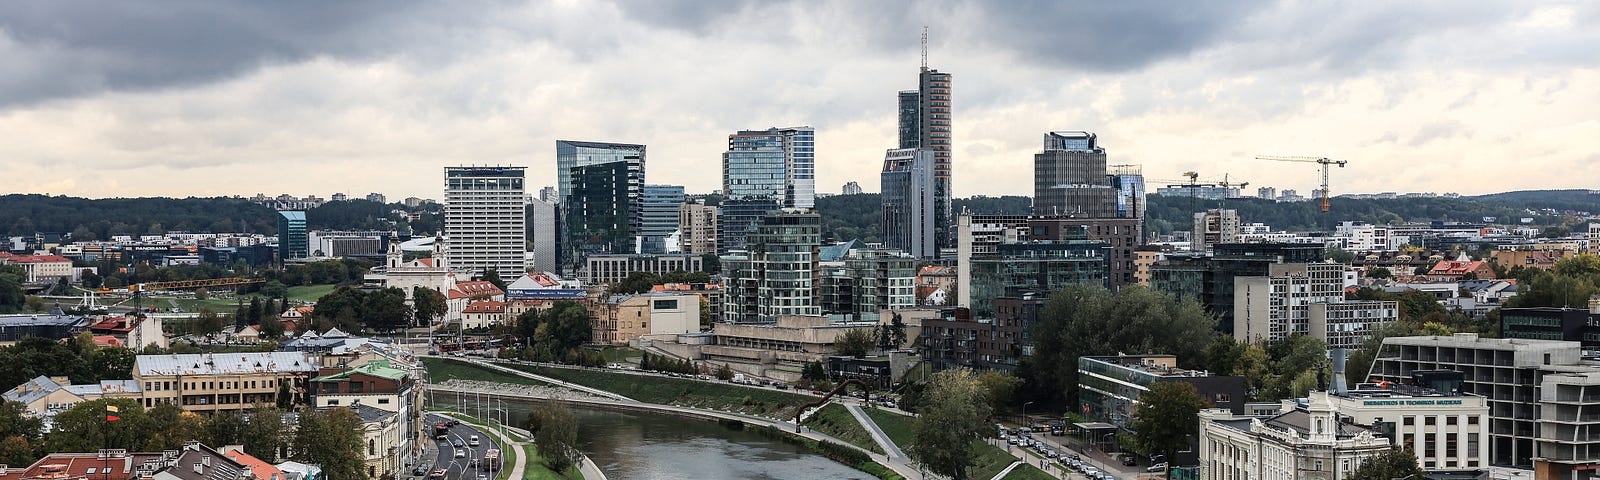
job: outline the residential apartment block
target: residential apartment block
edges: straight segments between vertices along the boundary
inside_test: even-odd
[[[139,355],[134,362],[133,379],[141,387],[143,403],[146,408],[162,403],[175,404],[190,412],[213,412],[250,409],[259,404],[270,404],[276,401],[280,386],[286,386],[294,398],[303,398],[307,382],[320,368],[310,354],[300,352],[242,352],[244,353],[203,354]]]

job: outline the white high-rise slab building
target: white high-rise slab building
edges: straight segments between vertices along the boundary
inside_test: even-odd
[[[446,239],[446,265],[451,270],[475,275],[494,268],[503,278],[516,278],[525,271],[526,221],[525,168],[504,166],[463,166],[446,168],[444,227]]]

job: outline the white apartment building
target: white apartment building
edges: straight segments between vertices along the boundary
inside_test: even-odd
[[[525,271],[526,234],[525,213],[527,199],[525,192],[523,167],[463,167],[446,167],[444,221],[447,261],[445,266],[451,270],[475,275],[494,268],[503,277],[513,277]]]
[[[1298,333],[1325,339],[1331,348],[1354,348],[1367,338],[1373,328],[1399,319],[1398,301],[1346,301],[1344,295],[1348,266],[1336,263],[1271,264],[1268,276],[1234,277],[1235,338],[1249,342],[1260,340],[1278,341]]]

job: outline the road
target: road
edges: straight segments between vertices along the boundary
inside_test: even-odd
[[[462,423],[448,429],[447,439],[435,440],[438,456],[429,465],[429,472],[442,468],[446,469],[445,480],[476,480],[481,474],[492,479],[491,473],[477,467],[482,461],[483,452],[489,449],[497,449],[501,448],[492,437],[478,431],[468,424]],[[449,421],[449,418],[431,414],[426,419],[430,435],[432,432],[432,425]],[[453,445],[458,440],[466,453],[464,458],[455,458],[455,451],[459,449]],[[480,443],[478,447],[469,446],[470,437],[477,435]],[[499,461],[504,462],[504,453]]]

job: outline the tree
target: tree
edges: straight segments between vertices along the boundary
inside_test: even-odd
[[[304,463],[320,465],[327,478],[365,478],[364,448],[360,418],[349,408],[332,408],[319,411],[305,407],[299,414],[299,424],[294,437],[294,458]]]
[[[288,386],[287,382],[279,382],[279,386],[275,398],[275,407],[282,410],[287,410],[293,407],[294,401],[293,395]]]
[[[284,411],[274,407],[258,407],[250,412],[248,422],[242,434],[241,443],[248,454],[269,462],[274,462],[278,457],[284,443],[282,419]]]
[[[726,381],[731,379],[735,376],[729,365],[725,363],[716,371],[716,378]]]
[[[243,445],[245,431],[248,427],[248,423],[242,415],[233,411],[224,411],[213,414],[206,419],[204,427],[206,435],[205,443],[209,445]]]
[[[834,343],[835,350],[838,354],[862,359],[877,341],[869,330],[857,328],[848,330],[836,336]]]
[[[1337,263],[1348,264],[1353,263],[1355,257],[1353,253],[1337,248],[1329,248],[1326,252],[1326,257],[1331,260]]]
[[[405,304],[406,296],[404,290],[394,287],[390,287],[366,294],[358,311],[361,319],[366,327],[381,332],[392,332],[410,326],[412,317],[412,309]]]
[[[143,451],[158,451],[179,449],[188,441],[203,438],[206,433],[204,421],[195,413],[185,411],[174,403],[161,403],[146,411],[148,426]]]
[[[210,297],[208,289],[204,288],[199,288],[194,291],[194,296],[196,300],[206,300]]]
[[[542,410],[543,414],[539,421],[539,427],[535,436],[540,456],[554,472],[563,472],[575,465],[578,451],[575,446],[577,441],[577,421],[565,403],[554,399]]]
[[[277,298],[279,299],[286,298],[287,294],[287,286],[279,280],[270,280],[263,285],[261,289],[261,294],[269,298]],[[282,313],[280,311],[273,313]]]
[[[13,401],[2,401],[0,405],[0,464],[15,465],[30,465],[34,462],[33,446],[38,444],[42,434],[42,421],[27,414],[25,404]]]
[[[150,433],[153,429],[143,407],[137,399],[99,399],[81,402],[56,416],[53,421],[53,428],[44,440],[44,450],[52,452],[86,452],[106,448],[123,449],[139,451],[144,449]],[[109,422],[107,415],[107,405],[116,406],[119,410],[116,414],[120,419]]]
[[[891,343],[894,349],[898,349],[903,347],[908,339],[906,331],[907,326],[898,312],[892,316],[891,322],[889,325],[889,330],[891,339]]]
[[[1388,268],[1382,267],[1374,267],[1367,269],[1366,274],[1367,278],[1380,279],[1388,279],[1393,278],[1393,274]]]
[[[1135,439],[1136,445],[1149,454],[1160,453],[1169,458],[1174,458],[1175,453],[1185,448],[1188,437],[1197,433],[1198,423],[1198,411],[1203,405],[1193,384],[1175,381],[1164,381],[1151,384],[1148,391],[1141,395],[1133,416],[1131,425],[1136,432]]]
[[[194,334],[204,337],[210,337],[221,332],[225,327],[225,322],[217,313],[209,308],[202,308],[197,317],[193,322],[192,330]]]
[[[1436,336],[1450,336],[1454,334],[1453,330],[1447,325],[1437,322],[1425,322],[1421,331],[1421,335]]]
[[[1418,465],[1415,452],[1410,448],[1392,448],[1376,456],[1366,459],[1351,476],[1351,480],[1386,480],[1416,478],[1423,478],[1425,473]]]
[[[1032,399],[1047,405],[1060,405],[1062,400],[1077,400],[1077,358],[1088,355],[1159,353],[1176,355],[1184,368],[1202,369],[1204,351],[1216,334],[1216,320],[1193,299],[1183,299],[1136,285],[1125,286],[1114,294],[1099,285],[1071,285],[1056,291],[1045,303],[1032,332],[1035,343],[1034,363],[1026,380],[1033,384],[1024,388],[1030,392],[1045,392],[1049,397]]]
[[[986,371],[978,375],[977,379],[989,401],[990,410],[996,414],[1002,414],[1009,412],[1016,392],[1021,387],[1023,380],[1017,377],[995,371]]]
[[[264,338],[272,339],[281,337],[285,332],[285,328],[278,315],[270,315],[264,316],[259,326],[260,330],[260,335]]]
[[[805,363],[802,373],[802,379],[810,381],[819,381],[827,379],[827,375],[822,363],[815,361]]]
[[[431,325],[434,320],[443,318],[447,311],[447,300],[444,295],[435,290],[418,286],[413,286],[412,299],[414,307],[414,317],[420,325]]]
[[[644,293],[652,291],[654,286],[661,283],[661,278],[657,275],[650,272],[637,271],[631,273],[621,281],[613,285],[610,290],[611,294],[629,294]]]
[[[970,369],[956,368],[937,372],[931,379],[918,407],[920,414],[913,425],[914,439],[907,453],[931,472],[958,480],[964,480],[970,477],[968,470],[976,461],[976,443],[984,433],[994,428],[985,426],[991,415],[990,402],[975,374]]]
[[[498,269],[491,268],[486,270],[482,276],[482,280],[489,282],[502,291],[505,291],[507,283],[503,280],[497,270]]]

